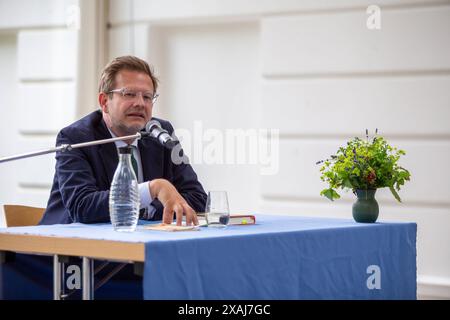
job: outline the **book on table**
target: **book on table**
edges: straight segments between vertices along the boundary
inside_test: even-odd
[[[256,223],[256,218],[254,215],[236,214],[232,214],[231,213],[230,218],[228,225],[251,225]],[[200,226],[205,226],[207,225],[205,215],[204,213],[197,213],[198,220]]]

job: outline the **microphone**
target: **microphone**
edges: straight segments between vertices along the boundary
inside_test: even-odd
[[[170,135],[167,130],[166,130],[162,128],[160,123],[156,120],[150,120],[145,126],[145,134],[156,139],[160,144],[169,149],[171,149],[176,146],[179,142],[179,141],[170,136]]]

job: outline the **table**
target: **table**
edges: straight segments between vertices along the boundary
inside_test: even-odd
[[[5,228],[0,230],[0,250],[38,254],[76,256],[83,257],[83,298],[92,298],[92,259],[104,259],[113,261],[144,262],[143,281],[143,299],[150,299],[325,299],[416,299],[416,237],[417,227],[415,223],[405,223],[379,222],[372,224],[357,223],[349,219],[338,219],[269,215],[256,215],[257,225],[229,226],[225,229],[203,228],[199,231],[177,232],[167,232],[144,230],[142,220],[135,233],[114,233],[110,224],[78,224]],[[58,262],[55,257],[55,284],[58,283]],[[56,284],[55,298],[58,290]]]

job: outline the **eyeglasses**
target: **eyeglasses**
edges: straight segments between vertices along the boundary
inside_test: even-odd
[[[131,101],[137,98],[138,95],[140,94],[146,104],[154,104],[158,98],[159,94],[154,94],[151,92],[147,92],[137,91],[126,88],[122,88],[118,89],[114,89],[106,93],[120,93],[125,100],[127,100]]]

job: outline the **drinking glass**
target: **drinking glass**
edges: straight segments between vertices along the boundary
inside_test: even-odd
[[[223,228],[227,226],[229,221],[230,216],[229,209],[228,200],[226,191],[209,191],[208,195],[205,212],[205,216],[208,227],[214,227]]]

